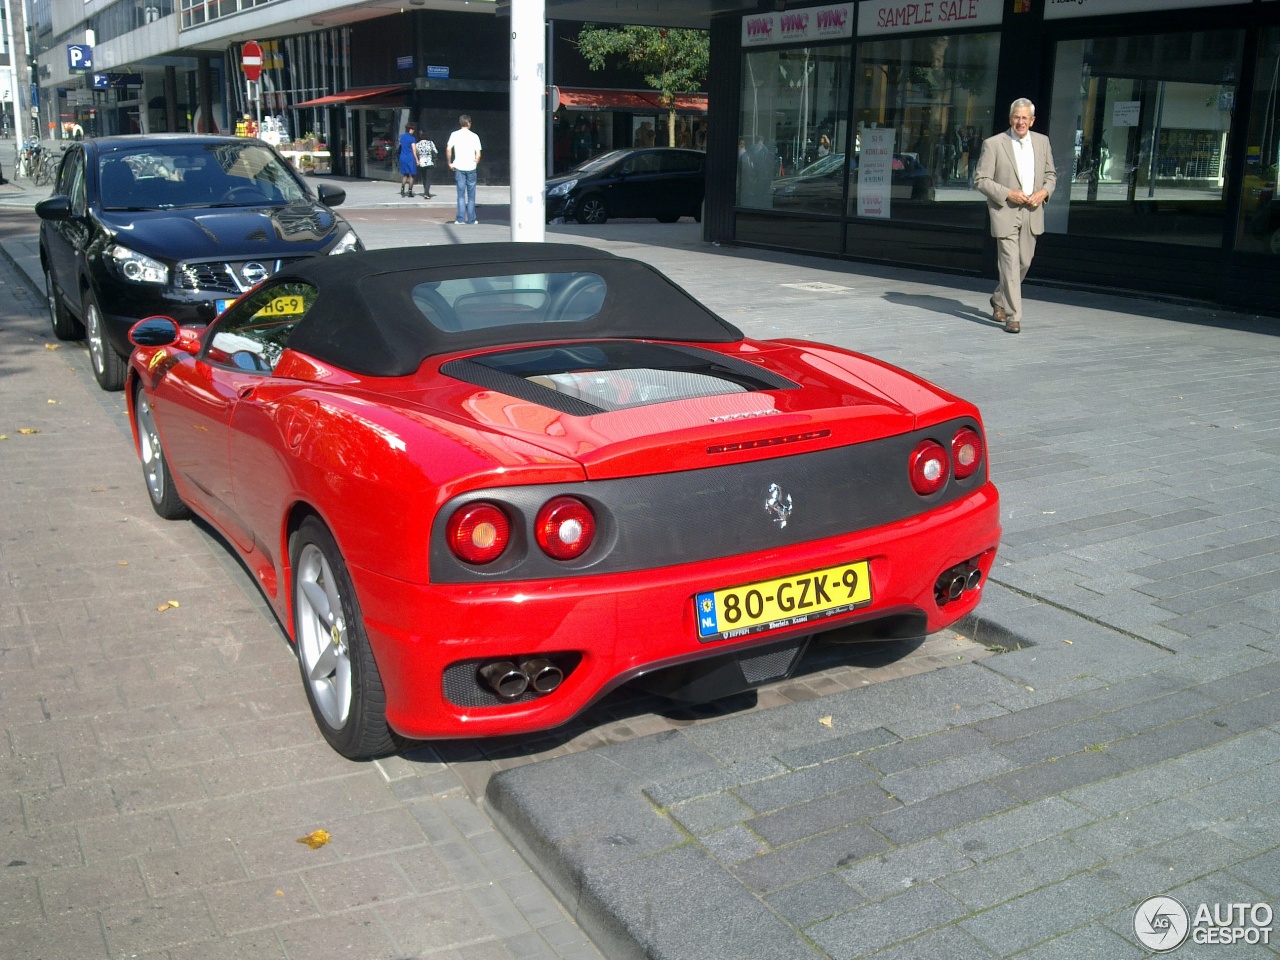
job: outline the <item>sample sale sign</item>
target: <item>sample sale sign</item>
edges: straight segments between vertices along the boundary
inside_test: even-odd
[[[890,218],[893,158],[895,130],[886,128],[863,129],[858,166],[858,192],[857,215],[861,217]]]
[[[858,10],[858,36],[867,36],[935,29],[996,25],[1002,22],[1004,0],[863,0]]]

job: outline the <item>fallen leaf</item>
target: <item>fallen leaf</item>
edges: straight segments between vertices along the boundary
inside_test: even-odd
[[[1073,641],[1064,638],[1062,642],[1069,645],[1073,645]]]
[[[61,344],[45,343],[44,346],[46,350],[55,351],[61,348]]]
[[[308,835],[300,838],[295,842],[305,844],[313,850],[318,849],[328,843],[330,839],[330,835],[325,829],[319,829]]]
[[[0,440],[5,440],[9,439],[7,435],[1,434],[0,435]]]
[[[173,600],[169,600],[156,607],[156,611],[163,612],[171,608],[177,608],[180,606],[178,602]]]
[[[56,404],[59,402],[55,399],[51,398],[47,400],[48,405],[49,404]]]
[[[823,725],[828,728],[833,728],[833,720],[832,716],[828,715],[819,719],[819,722]]]
[[[31,435],[36,434],[40,431],[34,428],[19,428],[18,433],[25,435]]]
[[[285,895],[283,891],[278,889],[277,888],[274,895],[277,897],[282,897]]]
[[[129,561],[119,561],[118,564],[120,566],[125,566],[129,565]]]

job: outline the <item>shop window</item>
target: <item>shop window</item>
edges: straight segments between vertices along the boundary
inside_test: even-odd
[[[979,226],[984,223],[983,198],[970,187],[982,140],[994,131],[992,111],[999,54],[998,33],[892,38],[858,44],[853,101],[855,128],[853,156],[849,171],[848,215],[861,219],[885,219]]]
[[[1280,27],[1264,30],[1260,39],[1252,110],[1248,122],[1249,133],[1245,149],[1243,178],[1235,244],[1237,250],[1259,252],[1280,255],[1280,203],[1276,199],[1278,162],[1280,155]]]
[[[737,171],[737,202],[742,207],[840,215],[843,208],[845,156],[849,130],[847,112],[850,60],[850,48],[847,44],[812,48],[754,51],[744,56]]]
[[[1055,233],[1221,247],[1229,169],[1227,152],[1242,51],[1243,31],[1223,30],[1061,42],[1056,49],[1051,139],[1058,176],[1057,192],[1046,210],[1046,229]]]

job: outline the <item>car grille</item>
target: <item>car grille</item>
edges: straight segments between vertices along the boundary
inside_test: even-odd
[[[277,272],[286,266],[308,258],[305,257],[271,258],[230,261],[189,262],[180,264],[175,272],[176,284],[180,289],[235,294],[242,293],[264,278]]]

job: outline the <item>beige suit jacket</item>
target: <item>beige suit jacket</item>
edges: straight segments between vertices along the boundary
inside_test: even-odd
[[[1010,190],[1020,188],[1012,137],[1008,130],[984,140],[974,177],[974,187],[986,196],[992,237],[1011,236],[1017,229],[1019,207],[1010,204],[1006,199]],[[1052,197],[1056,184],[1056,174],[1049,139],[1031,130],[1034,164],[1034,185],[1031,193],[1043,189]],[[1037,236],[1044,232],[1044,204],[1029,212],[1032,233]]]

